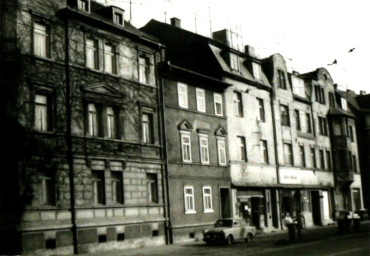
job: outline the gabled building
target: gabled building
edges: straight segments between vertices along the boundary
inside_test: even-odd
[[[161,123],[160,90],[156,67],[162,56],[162,47],[157,39],[136,29],[124,20],[124,10],[113,6],[105,6],[89,0],[47,1],[3,0],[1,4],[1,129],[1,160],[3,164],[0,188],[0,213],[1,253],[11,254],[28,253],[36,255],[94,251],[110,248],[122,248],[165,243],[165,214],[162,134],[159,128]]]
[[[226,100],[224,92],[230,84],[222,80],[219,65],[209,46],[209,39],[182,29],[179,19],[171,18],[172,25],[152,20],[140,30],[158,37],[161,42],[166,45],[166,58],[159,71],[163,82],[167,161],[168,169],[169,214],[171,223],[171,229],[174,242],[198,239],[202,239],[202,231],[212,226],[218,218],[232,217],[230,182],[227,122],[227,109],[225,105]]]

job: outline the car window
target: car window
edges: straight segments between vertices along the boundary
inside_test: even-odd
[[[247,225],[246,221],[243,219],[240,220],[241,225]]]
[[[215,227],[232,227],[233,223],[233,221],[231,220],[219,220],[215,223]]]

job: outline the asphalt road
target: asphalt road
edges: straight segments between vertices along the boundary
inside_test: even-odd
[[[82,255],[97,256],[163,256],[167,255],[182,256],[199,256],[203,255],[220,256],[228,255],[237,256],[318,256],[370,256],[370,225],[367,223],[361,227],[361,233],[338,234],[336,226],[330,227],[322,227],[311,230],[303,230],[301,241],[295,242],[288,241],[288,233],[283,233],[257,236],[252,243],[237,242],[229,246],[220,245],[210,246],[202,242],[183,244],[168,245],[162,246],[122,250],[100,252]]]

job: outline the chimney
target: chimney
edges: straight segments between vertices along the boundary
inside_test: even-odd
[[[224,30],[217,31],[212,33],[212,35],[213,39],[227,46],[231,47],[230,40],[229,36],[230,38],[229,31],[226,29],[222,29]]]
[[[245,45],[245,53],[250,56],[253,57],[257,57],[255,51],[254,47],[253,47],[249,45]]]
[[[360,95],[366,95],[366,91],[362,90],[360,90]]]
[[[176,27],[181,28],[181,20],[178,18],[174,17],[170,19],[171,21],[171,25]]]
[[[292,73],[293,75],[298,76],[299,76],[299,72],[295,70],[293,70]]]

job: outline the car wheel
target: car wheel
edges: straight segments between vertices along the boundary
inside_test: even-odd
[[[246,236],[245,241],[247,243],[248,243],[252,242],[253,238],[253,235],[250,233]]]
[[[229,235],[228,237],[227,235],[226,241],[226,245],[231,245],[233,240],[233,239],[231,235]]]

